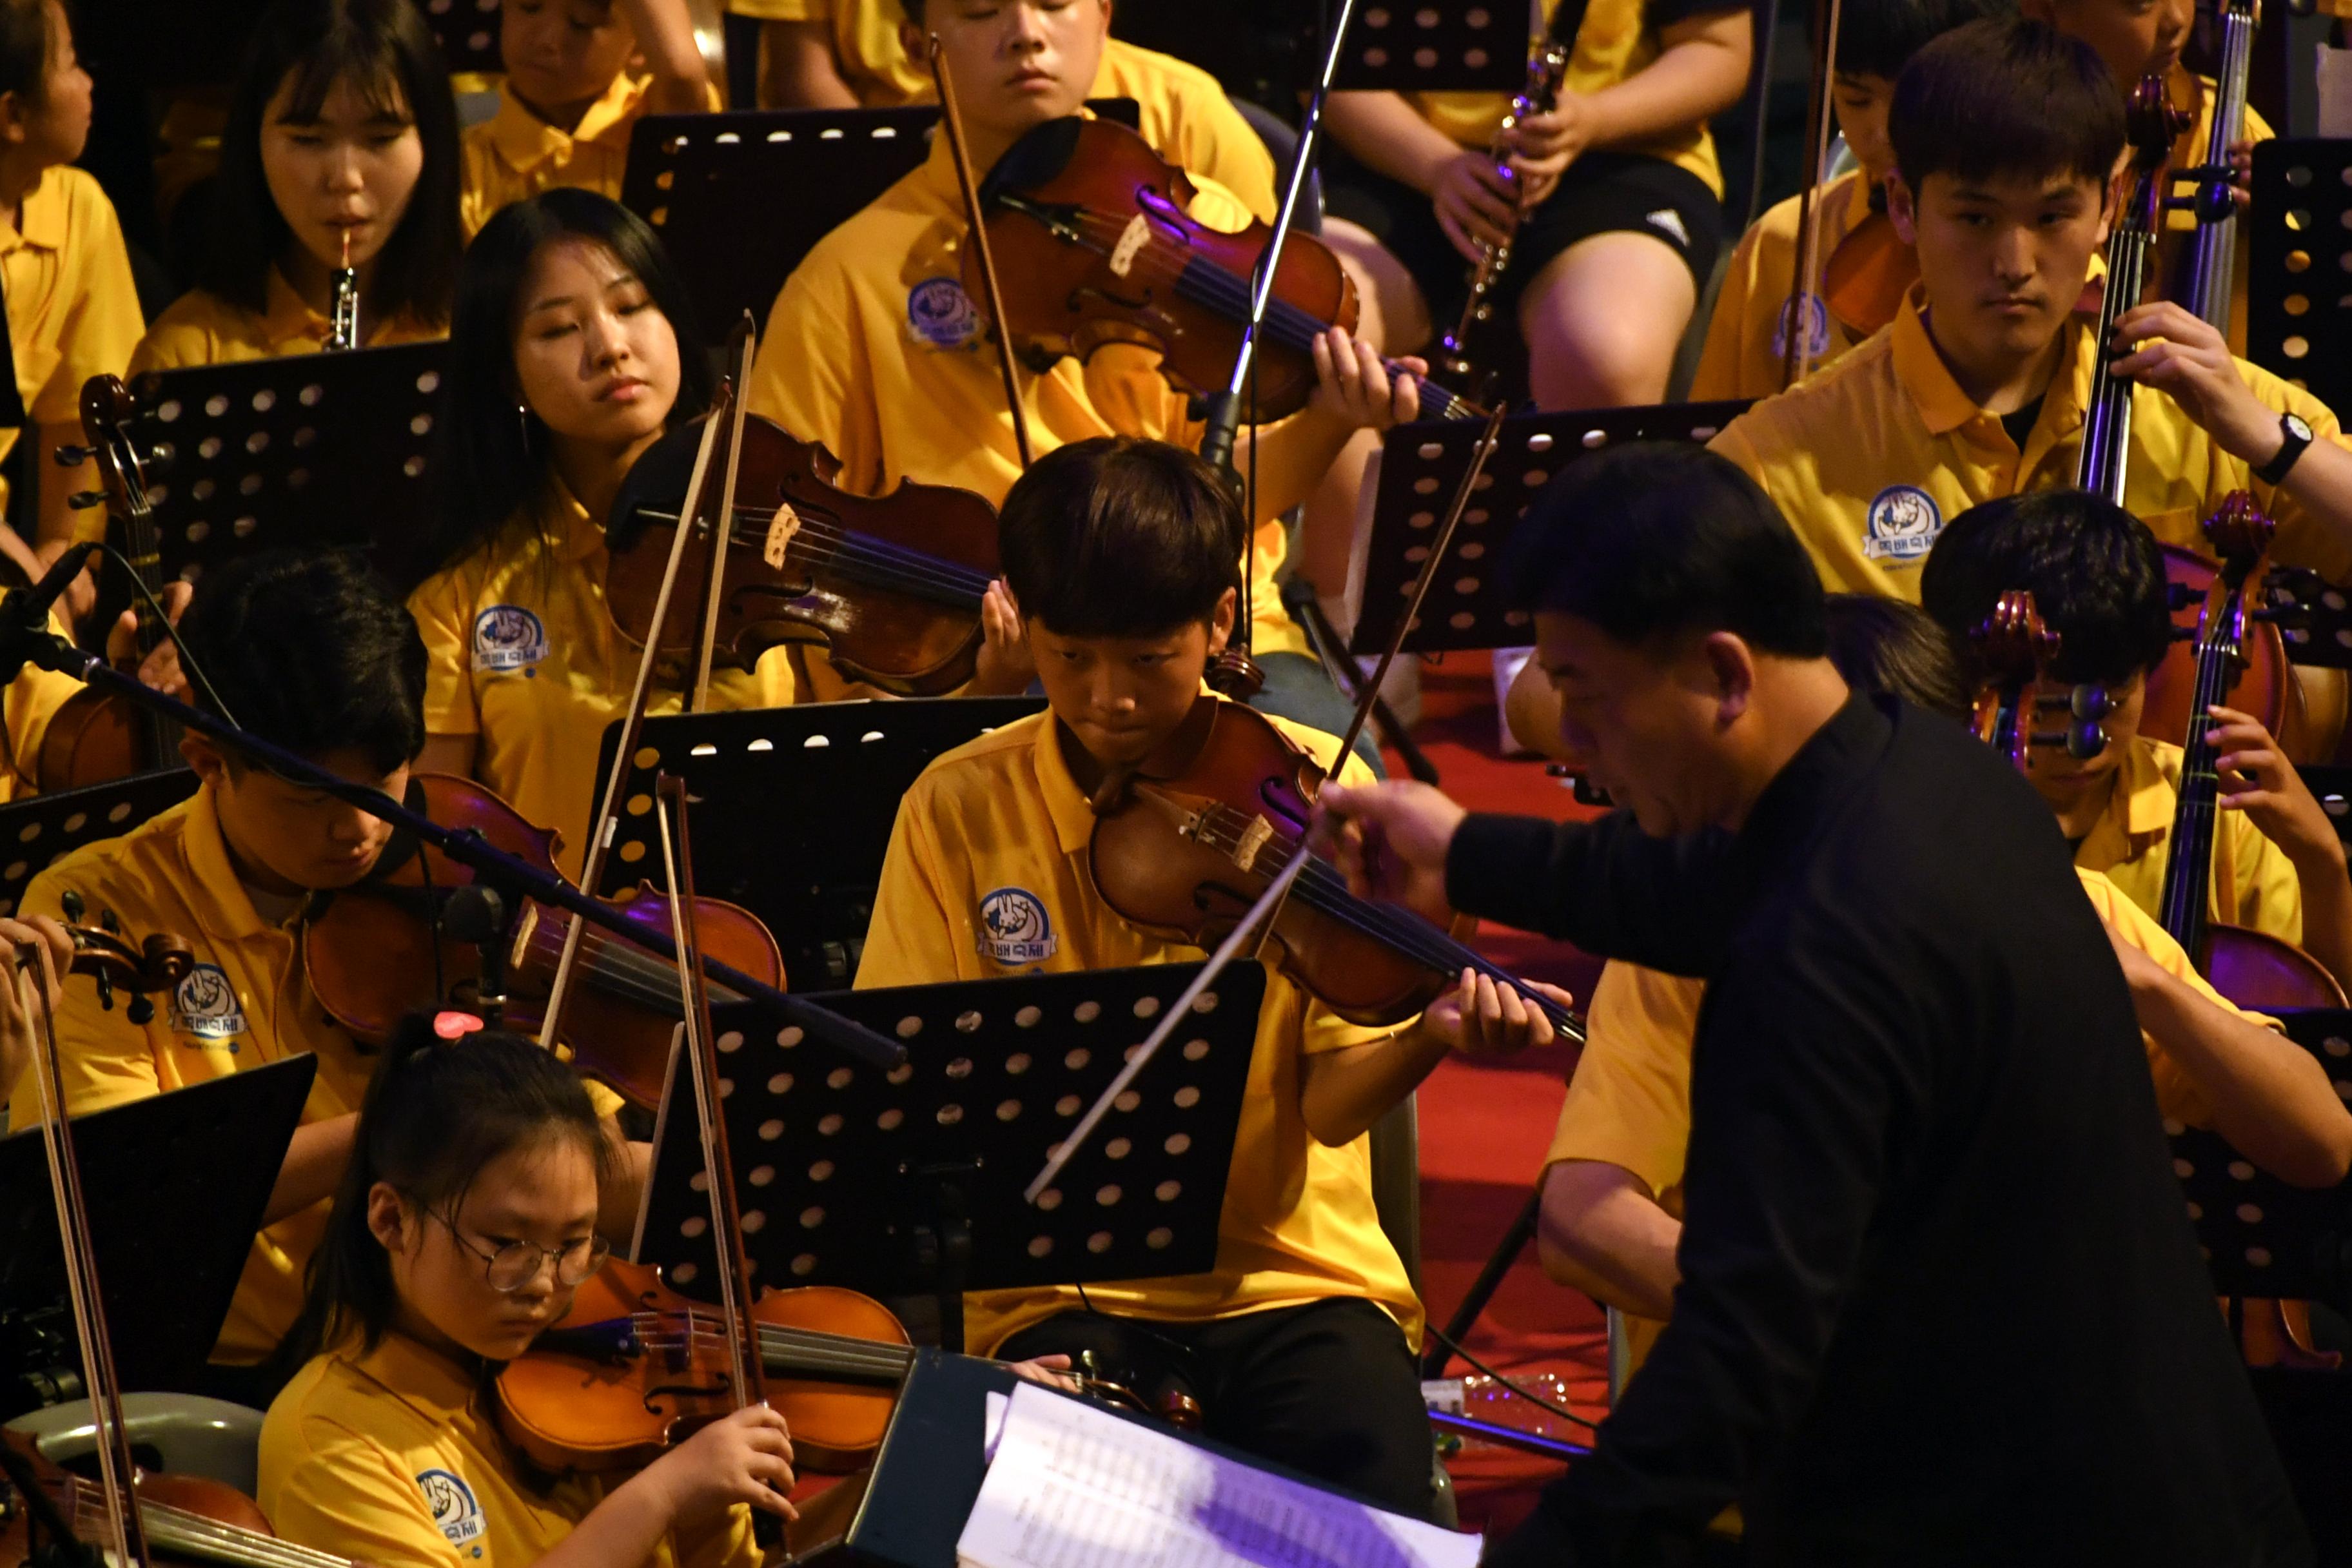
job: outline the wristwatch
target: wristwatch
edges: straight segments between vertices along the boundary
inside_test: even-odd
[[[2314,439],[2314,431],[2303,418],[2291,412],[2281,416],[2280,426],[2284,437],[2282,447],[2269,461],[2252,469],[2252,476],[2267,485],[2276,487],[2284,479]]]

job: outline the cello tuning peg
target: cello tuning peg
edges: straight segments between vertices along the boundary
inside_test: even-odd
[[[80,491],[68,496],[68,507],[75,510],[88,510],[103,504],[106,498],[102,491]]]
[[[96,448],[87,446],[64,445],[54,448],[53,459],[59,468],[79,468],[95,456]]]
[[[152,1020],[155,1009],[152,999],[142,994],[133,996],[128,1004],[125,1010],[127,1021],[134,1026],[143,1027]]]
[[[81,895],[76,890],[68,889],[60,896],[60,907],[68,923],[79,924],[83,921],[86,910],[86,904]]]

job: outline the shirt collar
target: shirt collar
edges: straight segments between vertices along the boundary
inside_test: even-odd
[[[260,917],[235,868],[219,819],[215,788],[209,782],[200,786],[186,818],[183,844],[192,878],[190,900],[200,907],[200,919],[210,935],[239,942],[271,929]]]
[[[647,86],[624,71],[585,111],[575,130],[568,132],[539,118],[504,82],[500,86],[499,106],[490,123],[489,136],[503,162],[518,172],[528,171],[551,158],[567,155],[575,144],[612,140],[625,148],[628,125]],[[617,139],[612,135],[616,129],[623,132]]]
[[[57,169],[45,170],[39,183],[21,202],[14,242],[0,237],[0,254],[22,245],[51,251],[62,250],[68,240],[68,202],[64,179]]]
[[[467,1410],[478,1387],[474,1372],[397,1331],[386,1331],[373,1350],[356,1354],[344,1352],[359,1371],[421,1414],[443,1425]]]
[[[605,547],[604,531],[590,515],[562,479],[551,469],[548,478],[549,491],[540,510],[542,536],[557,559],[568,563],[587,560]]]
[[[1089,845],[1097,817],[1086,792],[1080,788],[1069,768],[1063,748],[1060,725],[1050,709],[1040,716],[1033,755],[1034,770],[1049,816],[1054,821],[1058,846],[1065,855],[1076,853]]]
[[[2114,777],[2106,807],[2085,837],[2081,852],[2085,865],[2100,870],[2144,854],[2169,833],[2176,812],[2179,792],[2164,772],[2153,744],[2137,738],[2126,748]]]
[[[1932,437],[1947,436],[1986,413],[1958,384],[1934,342],[1926,321],[1924,288],[1915,283],[1892,327],[1892,353],[1895,377]],[[2080,315],[2070,315],[2059,329],[2065,343],[2045,395],[2044,408],[2036,426],[2061,437],[2080,425],[2088,400],[2093,364],[2089,352],[2090,324]]]
[[[273,264],[268,270],[266,291],[268,304],[264,316],[264,329],[267,343],[272,348],[289,342],[309,339],[323,342],[331,329],[331,323],[306,302]]]

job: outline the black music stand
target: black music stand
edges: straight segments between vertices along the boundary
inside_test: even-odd
[[[129,1389],[197,1390],[317,1068],[308,1054],[73,1119],[72,1125],[109,1324],[122,1386]],[[45,1356],[60,1351],[78,1366],[45,1147],[39,1131],[26,1128],[0,1140],[0,1322],[17,1326],[16,1351]],[[8,1367],[35,1380],[50,1377],[49,1367]]]
[[[14,915],[31,879],[61,856],[86,844],[120,836],[194,794],[198,783],[192,769],[177,767],[79,789],[36,795],[0,806],[0,915]],[[84,918],[96,922],[104,911],[93,910]]]
[[[2305,387],[2333,409],[2352,407],[2352,294],[2347,294],[2344,257],[2347,225],[2352,216],[2352,140],[2283,139],[2257,143],[2252,158],[2252,204],[2238,220],[2251,225],[2246,358],[2282,377]]]
[[[2293,663],[2352,669],[2352,602],[2346,590],[2330,584],[2315,569],[2272,566],[2263,578],[2263,605],[2255,617],[2278,626],[2289,658]]]
[[[415,0],[416,6],[438,42],[447,68],[452,73],[504,73],[505,66],[499,46],[500,28],[499,0]]]
[[[149,489],[164,579],[193,578],[219,562],[272,546],[351,546],[372,551],[379,569],[395,574],[422,530],[426,491],[424,479],[449,349],[438,342],[177,369],[142,374],[131,384],[142,409],[133,436],[150,459]]]
[[[1534,639],[1529,616],[1506,606],[1495,573],[1511,532],[1535,495],[1566,465],[1586,452],[1640,439],[1706,441],[1748,406],[1750,399],[1533,414],[1507,418],[1498,433],[1497,447],[1463,515],[1449,561],[1433,584],[1418,623],[1402,646],[1406,652],[1429,653],[1526,646]],[[1349,649],[1360,656],[1385,650],[1455,489],[1472,462],[1485,428],[1479,421],[1424,422],[1393,427],[1383,439],[1372,524],[1359,573],[1360,607]]]
[[[786,279],[817,242],[925,162],[938,110],[920,105],[896,109],[767,110],[643,117],[633,129],[621,200],[658,232],[685,279],[709,347],[719,348],[745,311],[763,324]],[[1134,100],[1091,100],[1095,112],[1133,127],[1139,112]]]
[[[1265,984],[1262,967],[1239,963],[1194,1005],[1198,1019],[1152,1061],[1034,1208],[1022,1195],[1037,1171],[1201,966],[1172,964],[826,994],[821,1005],[908,1043],[909,1060],[889,1073],[810,1058],[756,1005],[714,1011],[730,1142],[755,1286],[845,1285],[880,1295],[928,1292],[939,1299],[943,1347],[962,1348],[962,1292],[1207,1272],[1216,1263],[1218,1225]],[[673,1285],[699,1295],[717,1286],[698,1124],[678,1052],[656,1135],[656,1160],[634,1242],[636,1261],[664,1266]]]
[[[2176,1170],[2189,1204],[2189,1213],[2218,1293],[2228,1296],[2319,1300],[2344,1308],[2352,1304],[2352,1184],[2320,1191],[2293,1187],[2260,1171],[2217,1133],[2167,1124]],[[2352,1100],[2352,1010],[2300,1008],[2276,1014],[2289,1037],[2318,1058],[2340,1096]]]
[[[2342,842],[2352,847],[2352,767],[2326,764],[2297,764],[2296,770],[2320,804]]]
[[[600,893],[611,897],[647,880],[665,885],[656,823],[650,805],[657,773],[683,776],[698,806],[693,841],[697,891],[749,908],[775,934],[795,990],[845,988],[853,981],[898,803],[926,766],[945,752],[1041,710],[1042,699],[1018,697],[843,702],[647,719],[628,775]],[[594,788],[609,777],[618,722],[606,729]]]
[[[1528,7],[1480,0],[1372,0],[1357,9],[1333,85],[1336,89],[1385,89],[1402,91],[1457,90],[1516,92],[1523,84],[1533,37]]]

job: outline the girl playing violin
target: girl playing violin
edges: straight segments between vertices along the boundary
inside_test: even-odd
[[[574,874],[580,867],[601,735],[625,705],[639,656],[615,626],[604,601],[607,517],[630,466],[669,428],[706,410],[714,386],[679,277],[649,227],[610,199],[587,191],[559,187],[503,208],[489,221],[465,256],[453,323],[452,363],[439,423],[441,486],[433,574],[410,599],[429,652],[425,768],[476,777],[566,840],[559,861]],[[718,708],[771,707],[794,701],[796,684],[790,652],[772,651],[754,673],[714,672],[710,702]],[[656,692],[654,712],[678,710],[676,689]]]
[[[459,253],[457,128],[448,73],[417,8],[408,0],[279,0],[257,24],[222,137],[222,165],[193,289],[158,317],[131,360],[135,371],[316,353],[328,340],[334,269],[348,265],[359,275],[362,342],[373,346],[440,336],[446,328]]]
[[[782,1415],[755,1405],[708,1426],[623,1483],[533,1474],[502,1437],[488,1375],[567,1312],[573,1289],[601,1267],[607,1248],[595,1231],[600,1197],[615,1181],[614,1152],[581,1080],[524,1037],[486,1029],[446,1042],[419,1016],[394,1036],[368,1094],[347,1168],[312,1268],[298,1340],[312,1354],[269,1408],[259,1447],[258,1498],[283,1538],[383,1568],[705,1568],[759,1560],[750,1523],[753,1508],[791,1519],[792,1447]]]

